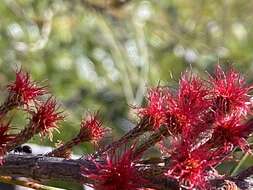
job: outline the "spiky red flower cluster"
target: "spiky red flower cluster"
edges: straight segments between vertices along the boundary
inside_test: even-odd
[[[78,136],[80,140],[80,141],[84,141],[84,140],[88,141],[92,141],[96,143],[103,138],[105,134],[107,131],[107,129],[102,127],[102,122],[98,119],[98,115],[97,114],[95,115],[90,115],[86,118],[82,120],[81,125],[80,131]]]
[[[155,189],[165,189],[166,184],[159,183],[159,179],[175,182],[177,189],[212,190],[210,180],[221,177],[215,169],[216,166],[227,160],[235,148],[239,148],[243,151],[252,154],[247,139],[253,131],[253,119],[248,120],[252,106],[249,93],[253,86],[246,86],[245,79],[232,69],[225,73],[219,65],[214,74],[207,79],[203,79],[187,71],[182,75],[177,89],[160,86],[150,89],[147,96],[147,106],[138,108],[138,114],[141,120],[137,125],[121,138],[98,151],[83,162],[85,167],[81,168],[81,174],[94,189],[99,190],[139,190],[145,187],[151,187]],[[18,145],[25,143],[35,135],[39,133],[43,136],[47,134],[51,137],[53,130],[57,129],[57,123],[64,118],[58,107],[55,99],[50,98],[45,101],[36,101],[37,97],[44,94],[44,89],[36,86],[30,80],[29,75],[19,71],[15,83],[8,86],[9,96],[6,103],[0,106],[0,158],[12,150]],[[72,139],[64,143],[45,156],[56,156],[60,157],[77,145],[85,141],[92,141],[96,143],[104,136],[107,131],[102,125],[96,114],[82,120],[80,132]],[[20,106],[19,100],[23,106],[34,100],[35,107],[29,105],[25,111],[31,115],[30,122],[20,133],[13,135],[8,135],[9,125],[1,125],[2,117],[15,106]],[[160,151],[162,156],[154,159],[140,160],[147,149],[153,146],[158,142],[161,146]],[[147,131],[151,134],[143,141],[135,141],[135,145],[121,155],[116,154],[122,146],[132,142]],[[151,172],[158,172],[158,177]]]
[[[52,136],[52,132],[53,130],[57,130],[58,126],[57,127],[57,122],[63,120],[64,118],[61,111],[60,113],[58,110],[59,108],[55,99],[51,98],[50,97],[47,101],[40,105],[37,105],[36,107],[36,111],[32,113],[32,117],[31,120],[35,131],[37,131],[42,135],[48,134],[51,139]]]
[[[7,88],[9,92],[9,101],[14,101],[20,105],[28,104],[31,100],[32,101],[36,100],[37,97],[42,95],[46,93],[46,91],[44,87],[40,87],[36,85],[36,83],[32,81],[30,76],[28,73],[24,72],[21,70],[20,70],[16,72],[16,77],[15,81],[7,86]]]
[[[189,72],[183,74],[179,83],[178,90],[171,90],[167,87],[159,87],[151,90],[147,96],[148,103],[146,107],[139,109],[139,114],[143,120],[146,116],[151,120],[150,125],[154,125],[156,129],[162,126],[166,126],[168,130],[172,140],[169,146],[162,145],[162,153],[169,155],[171,162],[167,167],[166,176],[176,179],[182,188],[191,189],[208,189],[208,180],[210,177],[210,170],[225,159],[232,151],[234,147],[239,147],[244,151],[250,151],[247,139],[251,133],[253,128],[253,121],[245,122],[251,108],[249,92],[252,87],[246,85],[245,80],[240,74],[233,70],[225,72],[218,66],[213,76],[210,76],[209,80],[204,80]]]
[[[14,81],[7,86],[8,95],[2,105],[0,105],[0,157],[4,156],[7,152],[9,153],[18,146],[21,145],[31,139],[34,135],[38,134],[44,135],[48,134],[49,138],[52,138],[52,131],[57,128],[56,122],[63,119],[61,112],[58,112],[58,107],[55,100],[52,98],[47,99],[49,100],[44,101],[43,95],[47,94],[45,87],[41,87],[36,84],[31,78],[29,74],[21,70],[16,72],[16,77]],[[22,130],[17,133],[10,134],[10,122],[5,125],[4,121],[9,118],[5,118],[8,112],[14,109],[17,109],[21,107],[23,111],[30,115],[29,122]]]
[[[210,105],[210,101],[207,97],[208,93],[208,90],[204,84],[204,82],[197,77],[188,72],[182,75],[177,93],[167,87],[160,87],[154,88],[150,90],[147,97],[148,103],[147,107],[141,108],[138,109],[138,114],[143,118],[148,117],[150,121],[150,125],[154,126],[154,129],[156,129],[163,125],[176,126],[172,128],[171,126],[171,132],[177,133],[183,130],[179,128],[189,125],[192,125],[193,123],[198,122],[198,118],[199,114],[207,109]],[[176,131],[173,129],[178,129]]]
[[[96,181],[95,185],[92,185],[93,188],[97,190],[137,190],[139,186],[140,187],[142,183],[145,183],[145,180],[140,177],[134,165],[133,158],[133,150],[132,148],[128,150],[127,150],[121,155],[118,158],[115,152],[111,154],[107,154],[107,156],[104,162],[94,160],[93,161],[95,165],[95,169],[91,170],[83,169],[83,175],[87,177],[92,180]]]

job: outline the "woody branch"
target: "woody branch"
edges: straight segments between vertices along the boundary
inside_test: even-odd
[[[85,177],[81,174],[81,167],[84,167],[88,169],[92,169],[94,167],[94,163],[92,161],[84,159],[71,159],[67,160],[62,158],[51,157],[35,155],[26,155],[8,154],[4,159],[4,165],[0,167],[0,175],[5,176],[21,177],[25,177],[34,179],[42,181],[53,180],[61,180],[74,182],[79,183],[93,183],[95,182]],[[153,183],[146,186],[151,188],[156,186],[173,189],[178,189],[178,183],[174,179],[170,178],[161,178],[156,175],[157,171],[161,171],[164,169],[156,164],[141,164],[136,166],[137,168],[143,176],[143,177],[153,181]],[[229,180],[235,182],[240,189],[245,190],[250,190],[251,186],[250,185],[249,178],[253,173],[253,167],[249,167],[249,168],[243,171],[234,177],[224,177],[226,178],[212,180],[211,182],[214,188],[219,187],[225,180]]]

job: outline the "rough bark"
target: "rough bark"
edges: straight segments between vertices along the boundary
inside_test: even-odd
[[[94,183],[90,180],[81,175],[81,167],[85,168],[90,169],[94,167],[94,163],[90,160],[80,159],[75,160],[71,159],[66,160],[62,158],[49,157],[41,155],[28,155],[8,154],[4,159],[4,164],[0,168],[0,175],[4,176],[23,177],[31,178],[37,180],[45,181],[50,180],[61,180],[74,182],[81,183]],[[164,168],[155,164],[137,164],[137,168],[144,177],[150,179],[154,184],[147,184],[147,187],[155,187],[158,185],[163,188],[158,189],[170,189],[175,190],[179,189],[176,181],[170,178],[166,178],[157,177],[159,172],[163,170]],[[234,182],[243,190],[248,190],[252,189],[251,181],[252,181],[251,177],[253,174],[253,167],[251,167],[246,170],[240,173],[236,176],[232,178],[228,178],[213,180],[212,181],[214,188],[218,187],[226,180],[230,180]]]

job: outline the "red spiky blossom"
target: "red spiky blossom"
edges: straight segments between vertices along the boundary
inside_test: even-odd
[[[81,141],[92,141],[95,143],[96,143],[103,138],[106,133],[109,132],[108,129],[102,127],[102,123],[98,118],[98,114],[92,115],[91,113],[88,117],[82,120],[81,125],[80,131],[78,135],[78,139]]]
[[[237,146],[242,150],[246,152],[250,151],[250,148],[248,142],[247,144],[247,139],[249,135],[253,130],[253,121],[250,121],[244,124],[241,123],[241,118],[236,115],[230,115],[225,117],[224,117],[217,121],[214,126],[214,132],[212,138],[209,142],[210,142],[215,146],[219,146],[223,145],[223,147],[224,151],[228,151],[232,149]]]
[[[250,110],[249,97],[248,93],[252,88],[245,85],[245,80],[239,74],[232,70],[226,73],[218,65],[214,77],[210,77],[210,81],[205,82],[197,77],[186,72],[181,78],[178,89],[173,97],[174,106],[166,106],[167,116],[173,116],[177,122],[174,126],[168,124],[168,129],[171,131],[170,146],[160,143],[162,154],[169,156],[171,164],[167,168],[166,176],[176,179],[182,188],[203,190],[209,188],[210,171],[218,164],[225,160],[235,147],[239,147],[244,151],[250,152],[249,146],[246,140],[252,132],[253,126],[253,121],[243,122]],[[167,105],[171,105],[171,99],[169,99]]]
[[[179,86],[177,98],[177,103],[176,108],[178,111],[178,115],[182,115],[185,120],[186,123],[191,125],[198,121],[198,116],[205,110],[210,106],[210,102],[207,97],[209,91],[205,85],[205,84],[200,78],[193,74],[188,72],[187,72],[183,74],[179,83]]]
[[[192,151],[190,149],[187,144],[181,143],[175,148],[171,154],[170,161],[170,165],[164,175],[176,179],[179,183],[180,187],[187,189],[195,189],[204,190],[208,189],[210,184],[208,180],[212,177],[214,177],[211,171],[215,166],[223,161],[224,156],[222,151],[218,150],[211,150],[210,147],[202,146]]]
[[[140,108],[138,109],[138,113],[141,118],[148,118],[149,122],[149,124],[153,130],[157,129],[158,128],[162,125],[166,123],[166,111],[168,106],[167,101],[169,98],[173,98],[172,97],[170,93],[166,87],[164,87],[158,86],[158,87],[151,89],[148,91],[147,100],[147,106],[144,108]]]
[[[15,81],[7,86],[7,88],[9,92],[9,101],[12,101],[19,105],[26,105],[31,101],[35,101],[37,97],[43,95],[47,93],[45,89],[45,87],[41,87],[37,86],[37,84],[31,80],[31,78],[29,74],[20,70],[16,72],[16,77]]]
[[[179,89],[174,94],[174,95],[170,92],[169,88],[160,86],[149,90],[147,98],[148,102],[146,107],[138,109],[139,115],[143,118],[148,117],[150,121],[150,125],[155,129],[159,128],[161,125],[165,125],[169,127],[168,129],[173,133],[182,133],[182,126],[190,126],[196,123],[199,119],[198,117],[209,107],[211,102],[206,96],[208,95],[209,91],[202,80],[196,76],[189,72],[185,72],[182,76],[179,85]]]
[[[172,129],[171,128],[172,133],[184,133],[182,134],[186,139],[186,136],[192,128],[194,126],[201,120],[199,119],[205,110],[210,106],[210,102],[207,97],[209,91],[205,85],[205,84],[200,78],[193,74],[187,71],[181,77],[178,90],[175,98],[172,105],[172,100],[168,99],[170,105],[167,110],[167,115],[169,119],[172,116],[176,117],[177,125],[169,125]]]
[[[83,173],[83,175],[96,182],[92,187],[97,190],[137,190],[145,180],[141,178],[138,174],[138,172],[134,166],[134,164],[132,158],[133,153],[133,149],[132,148],[130,149],[125,151],[123,155],[118,158],[117,157],[114,152],[112,155],[107,155],[106,159],[103,164],[103,162],[98,162],[94,159],[95,169],[87,171],[88,170],[84,168]]]
[[[36,107],[36,111],[32,113],[32,117],[31,120],[35,131],[40,133],[42,135],[49,135],[49,138],[52,139],[52,131],[58,129],[57,123],[62,120],[64,119],[64,117],[61,112],[58,111],[59,107],[58,108],[56,100],[51,97],[45,102],[41,105],[37,105]]]
[[[214,105],[214,109],[215,111],[219,111],[223,113],[228,113],[235,112],[238,114],[246,115],[249,112],[250,106],[249,107],[250,98],[248,94],[249,92],[252,88],[252,86],[247,86],[244,77],[243,77],[237,72],[231,69],[231,70],[225,73],[219,65],[218,65],[216,69],[216,71],[213,77],[212,76],[210,77],[211,89],[211,93],[213,97]]]
[[[195,187],[205,189],[207,188],[207,178],[208,174],[206,173],[205,172],[207,167],[206,166],[206,160],[201,160],[198,158],[190,158],[182,162],[181,162],[178,164],[176,164],[165,174],[166,176],[174,178],[178,180],[180,186],[185,188],[186,189],[192,189]]]

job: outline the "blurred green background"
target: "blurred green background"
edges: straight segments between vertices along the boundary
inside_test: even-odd
[[[55,141],[51,142],[46,139],[42,141],[37,137],[30,142],[53,146],[57,139],[63,141],[72,137],[78,132],[80,121],[85,112],[99,110],[105,126],[113,128],[113,137],[108,137],[107,141],[111,141],[130,129],[134,124],[136,119],[130,107],[142,105],[147,87],[161,84],[175,85],[181,73],[188,67],[202,75],[206,75],[205,71],[211,72],[216,64],[232,65],[245,74],[249,81],[253,81],[253,1],[247,0],[158,0],[70,0],[1,0],[0,5],[0,87],[2,92],[6,85],[14,76],[14,70],[20,67],[30,72],[33,78],[37,80],[47,80],[51,92],[56,96],[67,115],[67,121],[63,123],[60,134],[55,134]],[[83,144],[75,149],[76,154],[91,152],[94,147]],[[14,117],[17,126],[26,122],[22,117]],[[246,167],[251,161],[246,161],[241,167]],[[225,168],[234,166],[229,163]],[[2,102],[5,96],[0,96]]]

